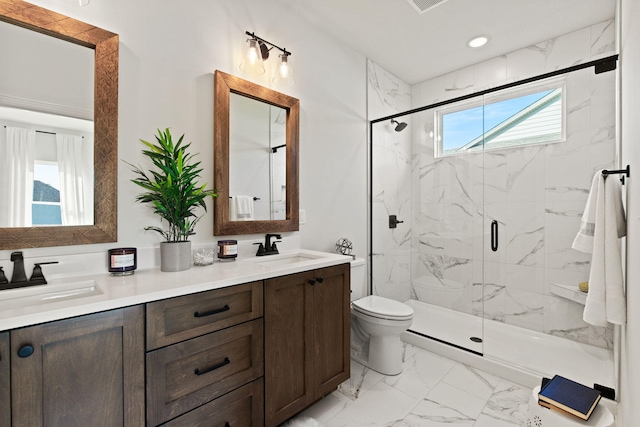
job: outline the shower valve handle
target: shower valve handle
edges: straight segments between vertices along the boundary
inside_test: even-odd
[[[389,215],[389,228],[396,228],[398,223],[402,223],[405,221],[398,220],[396,215]]]

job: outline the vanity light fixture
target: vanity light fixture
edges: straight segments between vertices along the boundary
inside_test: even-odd
[[[483,46],[489,41],[488,37],[484,36],[477,36],[469,41],[468,44],[469,47],[475,48]]]
[[[246,31],[245,34],[251,38],[247,39],[248,46],[243,60],[240,66],[241,70],[249,74],[258,75],[263,74],[265,70],[263,62],[269,58],[270,51],[275,48],[282,52],[279,56],[279,62],[274,76],[272,81],[277,84],[284,85],[289,85],[293,83],[293,76],[289,58],[291,52],[255,35],[253,32]]]

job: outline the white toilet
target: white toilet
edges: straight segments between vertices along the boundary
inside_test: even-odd
[[[414,312],[412,308],[405,304],[394,300],[373,295],[366,297],[366,265],[363,259],[356,259],[351,262],[351,307],[352,319],[369,337],[369,347],[368,356],[365,365],[374,370],[386,375],[396,375],[402,373],[402,343],[399,336],[411,326]]]

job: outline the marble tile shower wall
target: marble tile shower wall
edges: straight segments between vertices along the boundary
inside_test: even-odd
[[[402,301],[408,300],[410,296],[411,225],[412,221],[411,188],[411,165],[412,149],[410,126],[402,132],[394,132],[390,122],[381,122],[375,125],[373,136],[373,213],[372,218],[373,230],[373,288],[374,294]],[[368,116],[370,120],[409,110],[411,106],[411,87],[369,60],[367,64],[368,82]],[[404,222],[394,229],[388,229],[388,215],[395,215]],[[411,124],[409,118],[403,118],[398,120]]]
[[[411,298],[417,299],[514,325],[608,348],[612,346],[611,329],[591,327],[582,321],[582,306],[551,294],[550,283],[575,285],[588,279],[590,257],[570,248],[581,218],[593,175],[597,170],[615,166],[615,73],[594,74],[590,69],[566,75],[567,129],[565,142],[452,156],[435,159],[433,148],[433,111],[423,112],[412,116],[411,198],[413,207],[411,247]],[[613,54],[615,43],[614,22],[607,21],[413,86],[411,99],[413,108],[452,98]],[[500,224],[499,252],[489,250],[489,225],[494,219]],[[395,285],[378,283],[376,290],[391,294],[385,287]],[[387,260],[386,271],[391,272],[400,267]],[[395,156],[404,160],[405,150]],[[394,156],[383,159],[391,164]],[[392,169],[387,165],[381,174]],[[388,151],[400,147],[388,146]],[[391,189],[385,188],[385,196]]]

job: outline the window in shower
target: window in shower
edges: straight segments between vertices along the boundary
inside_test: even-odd
[[[435,111],[436,136],[435,157],[440,157],[485,150],[503,149],[521,145],[560,142],[565,138],[565,123],[564,80],[556,78],[543,82],[507,89],[482,97],[451,104]]]

